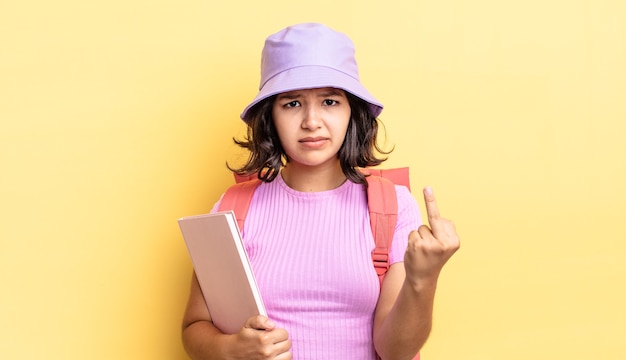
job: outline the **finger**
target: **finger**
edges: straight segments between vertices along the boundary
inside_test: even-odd
[[[409,235],[408,244],[407,249],[416,249],[423,240],[422,234],[420,234],[420,231],[424,231],[418,228],[417,230],[413,230]]]
[[[439,211],[433,191],[430,186],[425,187],[423,192],[424,196],[425,204],[428,217],[429,221],[434,219],[435,220],[440,217]]]
[[[285,329],[281,328],[277,328],[272,332],[274,337],[274,343],[277,344],[289,345],[289,347],[286,349],[290,348],[290,344],[289,334]]]
[[[418,240],[421,241],[431,240],[434,236],[429,226],[425,225],[421,225],[416,232],[418,236]]]
[[[257,315],[248,319],[244,327],[259,330],[271,330],[275,327],[275,323],[270,320],[266,317],[261,315]]]

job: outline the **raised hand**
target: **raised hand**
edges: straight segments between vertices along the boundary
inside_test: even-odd
[[[408,246],[405,256],[405,267],[407,280],[417,283],[430,280],[436,281],[441,270],[450,257],[457,251],[460,246],[460,241],[453,222],[447,219],[441,217],[439,211],[433,191],[430,187],[426,187],[423,192],[429,225],[421,225],[418,230],[412,231],[409,236]]]

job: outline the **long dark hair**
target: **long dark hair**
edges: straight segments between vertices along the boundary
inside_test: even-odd
[[[272,96],[258,103],[249,110],[246,117],[248,124],[247,135],[243,140],[233,139],[236,144],[248,150],[250,155],[246,163],[238,168],[234,168],[227,164],[229,169],[239,175],[251,175],[256,173],[259,179],[266,182],[270,182],[274,180],[281,169],[289,159],[280,142],[272,116],[272,109],[276,96]],[[378,154],[387,155],[393,150],[385,151],[377,144],[377,138],[379,127],[379,120],[370,114],[367,102],[345,91],[351,110],[351,116],[344,141],[338,152],[338,156],[343,173],[351,181],[355,183],[366,184],[365,177],[359,168],[379,165],[388,158],[379,156]]]

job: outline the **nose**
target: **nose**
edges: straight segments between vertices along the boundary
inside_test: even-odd
[[[310,106],[306,106],[305,110],[303,113],[303,117],[301,127],[304,129],[309,129],[311,130],[319,128],[321,125],[321,111],[317,107],[313,105],[308,105]]]

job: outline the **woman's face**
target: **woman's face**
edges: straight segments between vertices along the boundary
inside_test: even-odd
[[[344,91],[339,89],[331,88],[317,88],[311,89],[297,90],[279,94],[273,104],[272,113],[274,122],[281,144],[287,155],[290,163],[304,166],[315,167],[338,161],[337,154],[344,141],[351,114],[351,109]]]

